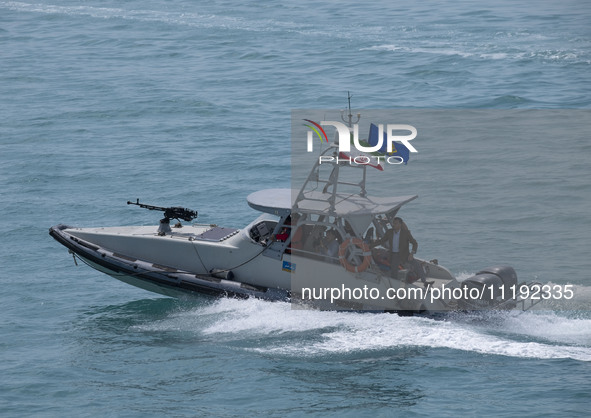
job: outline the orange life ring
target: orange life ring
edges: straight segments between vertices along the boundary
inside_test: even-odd
[[[365,242],[358,238],[354,237],[346,240],[340,245],[339,250],[339,259],[341,263],[347,271],[359,273],[367,269],[370,264],[371,260],[371,252],[368,245]],[[350,244],[356,246],[362,250],[363,258],[363,262],[358,266],[351,264],[346,258],[346,251]]]

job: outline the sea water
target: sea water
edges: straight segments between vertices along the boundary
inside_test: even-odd
[[[591,413],[590,216],[591,144],[585,130],[591,104],[591,7],[587,1],[495,2],[293,2],[83,1],[0,1],[0,261],[0,414],[6,416],[235,416],[243,415],[424,416],[586,416]],[[199,210],[200,221],[241,228],[257,215],[244,201],[253,190],[290,186],[290,116],[293,109],[345,108],[350,90],[354,109],[393,108],[513,111],[536,109],[579,115],[579,130],[537,142],[504,136],[496,143],[475,138],[459,142],[443,133],[413,140],[419,151],[404,168],[404,192],[420,196],[401,211],[419,244],[419,256],[437,259],[462,279],[491,264],[512,264],[521,279],[574,287],[576,301],[547,304],[541,311],[452,315],[442,319],[389,315],[292,310],[289,304],[252,300],[210,299],[174,300],[133,288],[85,266],[76,266],[66,250],[47,235],[48,227],[60,223],[84,226],[155,224],[159,215],[124,204],[136,198],[157,205],[183,206]]]

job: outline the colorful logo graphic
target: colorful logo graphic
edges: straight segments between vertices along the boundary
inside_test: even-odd
[[[311,120],[305,119],[303,119],[307,122],[311,123],[313,126],[306,124],[303,125],[311,129],[317,134],[321,141],[322,143],[323,137],[326,143],[328,143],[328,139],[325,131],[320,124],[317,123]],[[319,133],[322,132],[322,135]]]
[[[364,164],[373,166],[381,170],[381,163],[396,164],[407,164],[411,153],[419,152],[408,142],[418,136],[415,126],[403,124],[387,124],[385,130],[382,124],[376,125],[372,123],[367,139],[360,139],[358,123],[348,126],[340,122],[332,121],[322,121],[318,123],[308,119],[303,120],[309,123],[303,125],[312,130],[307,133],[307,152],[313,152],[313,132],[315,132],[319,139],[328,143],[328,138],[323,126],[333,126],[337,131],[338,136],[339,160],[348,159],[358,164]],[[336,157],[328,156],[319,156],[319,162],[331,161]],[[376,164],[371,162],[372,158],[376,160]],[[403,135],[400,133],[408,133]]]
[[[282,270],[290,273],[294,273],[296,268],[296,264],[287,261],[283,261],[282,268]]]

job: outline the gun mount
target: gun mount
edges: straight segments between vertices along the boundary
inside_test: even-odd
[[[180,222],[174,227],[182,227],[180,221],[183,220],[189,222],[197,218],[198,212],[187,208],[179,207],[162,207],[140,203],[138,198],[135,202],[127,201],[127,205],[135,205],[148,210],[155,210],[164,212],[164,218],[160,220],[160,225],[158,229],[158,235],[164,236],[167,232],[171,232],[170,225],[170,219],[176,219]]]

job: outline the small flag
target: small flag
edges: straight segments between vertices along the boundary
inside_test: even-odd
[[[407,147],[402,144],[397,142],[393,142],[393,149],[391,153],[387,153],[387,135],[384,131],[383,138],[382,147],[377,151],[386,156],[397,156],[403,159],[405,166],[409,159],[410,152]],[[379,127],[372,123],[370,126],[368,141],[369,145],[374,146],[378,145],[379,139]]]

